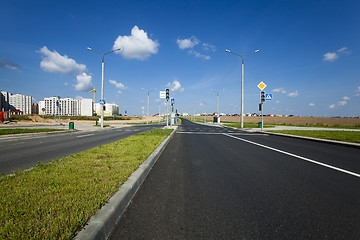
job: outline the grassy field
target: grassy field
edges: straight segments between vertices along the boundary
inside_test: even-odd
[[[65,131],[62,129],[0,129],[0,135],[16,134],[31,133],[49,132],[58,131]]]
[[[296,117],[298,116],[290,117],[270,117],[264,116],[264,126],[269,125],[280,125],[297,126],[314,127],[318,127],[343,128],[360,129],[360,118],[340,118],[332,117],[334,118],[326,117]],[[221,122],[229,122],[240,123],[240,116],[221,116]],[[257,116],[244,116],[244,123],[256,123],[261,122],[261,117]],[[207,121],[212,121],[213,116],[207,116]],[[204,116],[197,116],[197,119],[204,120]]]
[[[158,129],[136,135],[119,141],[56,160],[48,164],[39,164],[29,171],[19,171],[10,176],[4,176],[0,178],[0,203],[1,207],[0,216],[0,239],[72,239],[97,210],[101,208],[126,180],[169,134],[172,130]]]
[[[360,143],[360,131],[333,131],[319,130],[321,131],[316,130],[312,131],[308,130],[281,130],[277,131],[268,131],[271,132],[280,133],[294,135],[309,137],[323,139],[334,140],[339,141],[356,143]]]

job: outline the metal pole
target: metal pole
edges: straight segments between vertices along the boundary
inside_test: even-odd
[[[159,116],[158,114],[159,120],[158,120],[160,124],[160,120],[161,116],[160,118],[161,113],[160,115],[161,109],[160,110],[161,106],[161,103],[159,101]]]
[[[102,82],[101,97],[102,101],[104,104],[104,105],[101,106],[101,128],[105,127],[104,126],[104,106],[105,108],[104,97],[104,55],[102,55]]]
[[[59,125],[61,125],[60,111],[60,96],[58,96],[58,109],[59,121]]]
[[[120,48],[118,49],[113,50],[104,54],[101,53],[91,49],[90,47],[86,48],[90,51],[92,51],[102,56],[102,82],[101,97],[101,101],[105,104],[104,99],[104,56],[110,53],[121,50]],[[105,105],[101,105],[101,128],[105,127],[104,126],[104,107]]]
[[[148,93],[148,97],[147,101],[148,99],[147,104],[147,125],[148,123],[149,109],[149,90]]]
[[[205,113],[204,117],[205,115],[204,119],[204,123],[206,123],[206,101],[205,103]]]
[[[219,93],[217,93],[217,112],[218,118],[220,116],[219,113]]]
[[[242,56],[242,74],[241,89],[241,127],[242,129],[244,125],[243,124],[243,119],[244,103],[244,59]]]
[[[263,103],[261,103],[262,107],[261,105],[261,131],[263,131]]]
[[[168,129],[168,99],[166,102],[166,126]]]

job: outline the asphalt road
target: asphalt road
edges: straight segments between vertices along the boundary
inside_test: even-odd
[[[20,169],[27,169],[33,167],[39,162],[44,163],[49,162],[54,159],[64,157],[79,152],[122,139],[138,133],[147,131],[156,128],[163,127],[163,124],[155,124],[153,125],[135,125],[130,127],[120,128],[104,128],[103,130],[89,131],[64,132],[33,134],[31,134],[24,136],[15,136],[7,137],[1,136],[0,153],[0,174],[8,174]]]
[[[228,129],[204,126],[184,120],[182,124],[146,179],[112,233],[109,239],[360,239],[360,149],[352,147],[256,133],[249,133]]]

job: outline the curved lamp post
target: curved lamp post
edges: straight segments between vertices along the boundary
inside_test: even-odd
[[[104,98],[104,56],[113,52],[121,50],[119,49],[121,48],[113,50],[104,54],[101,53],[96,51],[89,47],[86,49],[88,50],[98,54],[102,56],[102,81],[101,96],[101,100],[105,105]],[[104,106],[101,106],[101,128],[105,127],[104,126]]]
[[[241,57],[242,59],[242,72],[241,89],[241,128],[243,128],[243,119],[244,101],[244,59],[245,57],[255,53],[258,53],[259,51],[260,50],[255,50],[255,51],[243,56],[243,55],[238,54],[230,51],[231,50],[226,49],[225,51],[229,53],[231,53]]]

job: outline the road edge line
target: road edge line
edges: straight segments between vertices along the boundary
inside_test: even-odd
[[[107,239],[108,236],[112,231],[117,222],[125,211],[127,207],[141,185],[160,156],[164,150],[177,129],[177,125],[174,130],[150,155],[128,179],[120,188],[109,200],[90,220],[83,228],[73,239],[76,240],[88,240]]]
[[[288,152],[275,148],[258,143],[244,139],[237,137],[231,135],[226,133],[223,133],[223,135],[242,141],[247,143],[255,145],[261,147],[277,152],[293,157],[321,166],[334,170],[354,176],[360,178],[360,174],[347,170],[337,167],[324,163],[310,159],[310,158],[303,157],[299,155]]]

